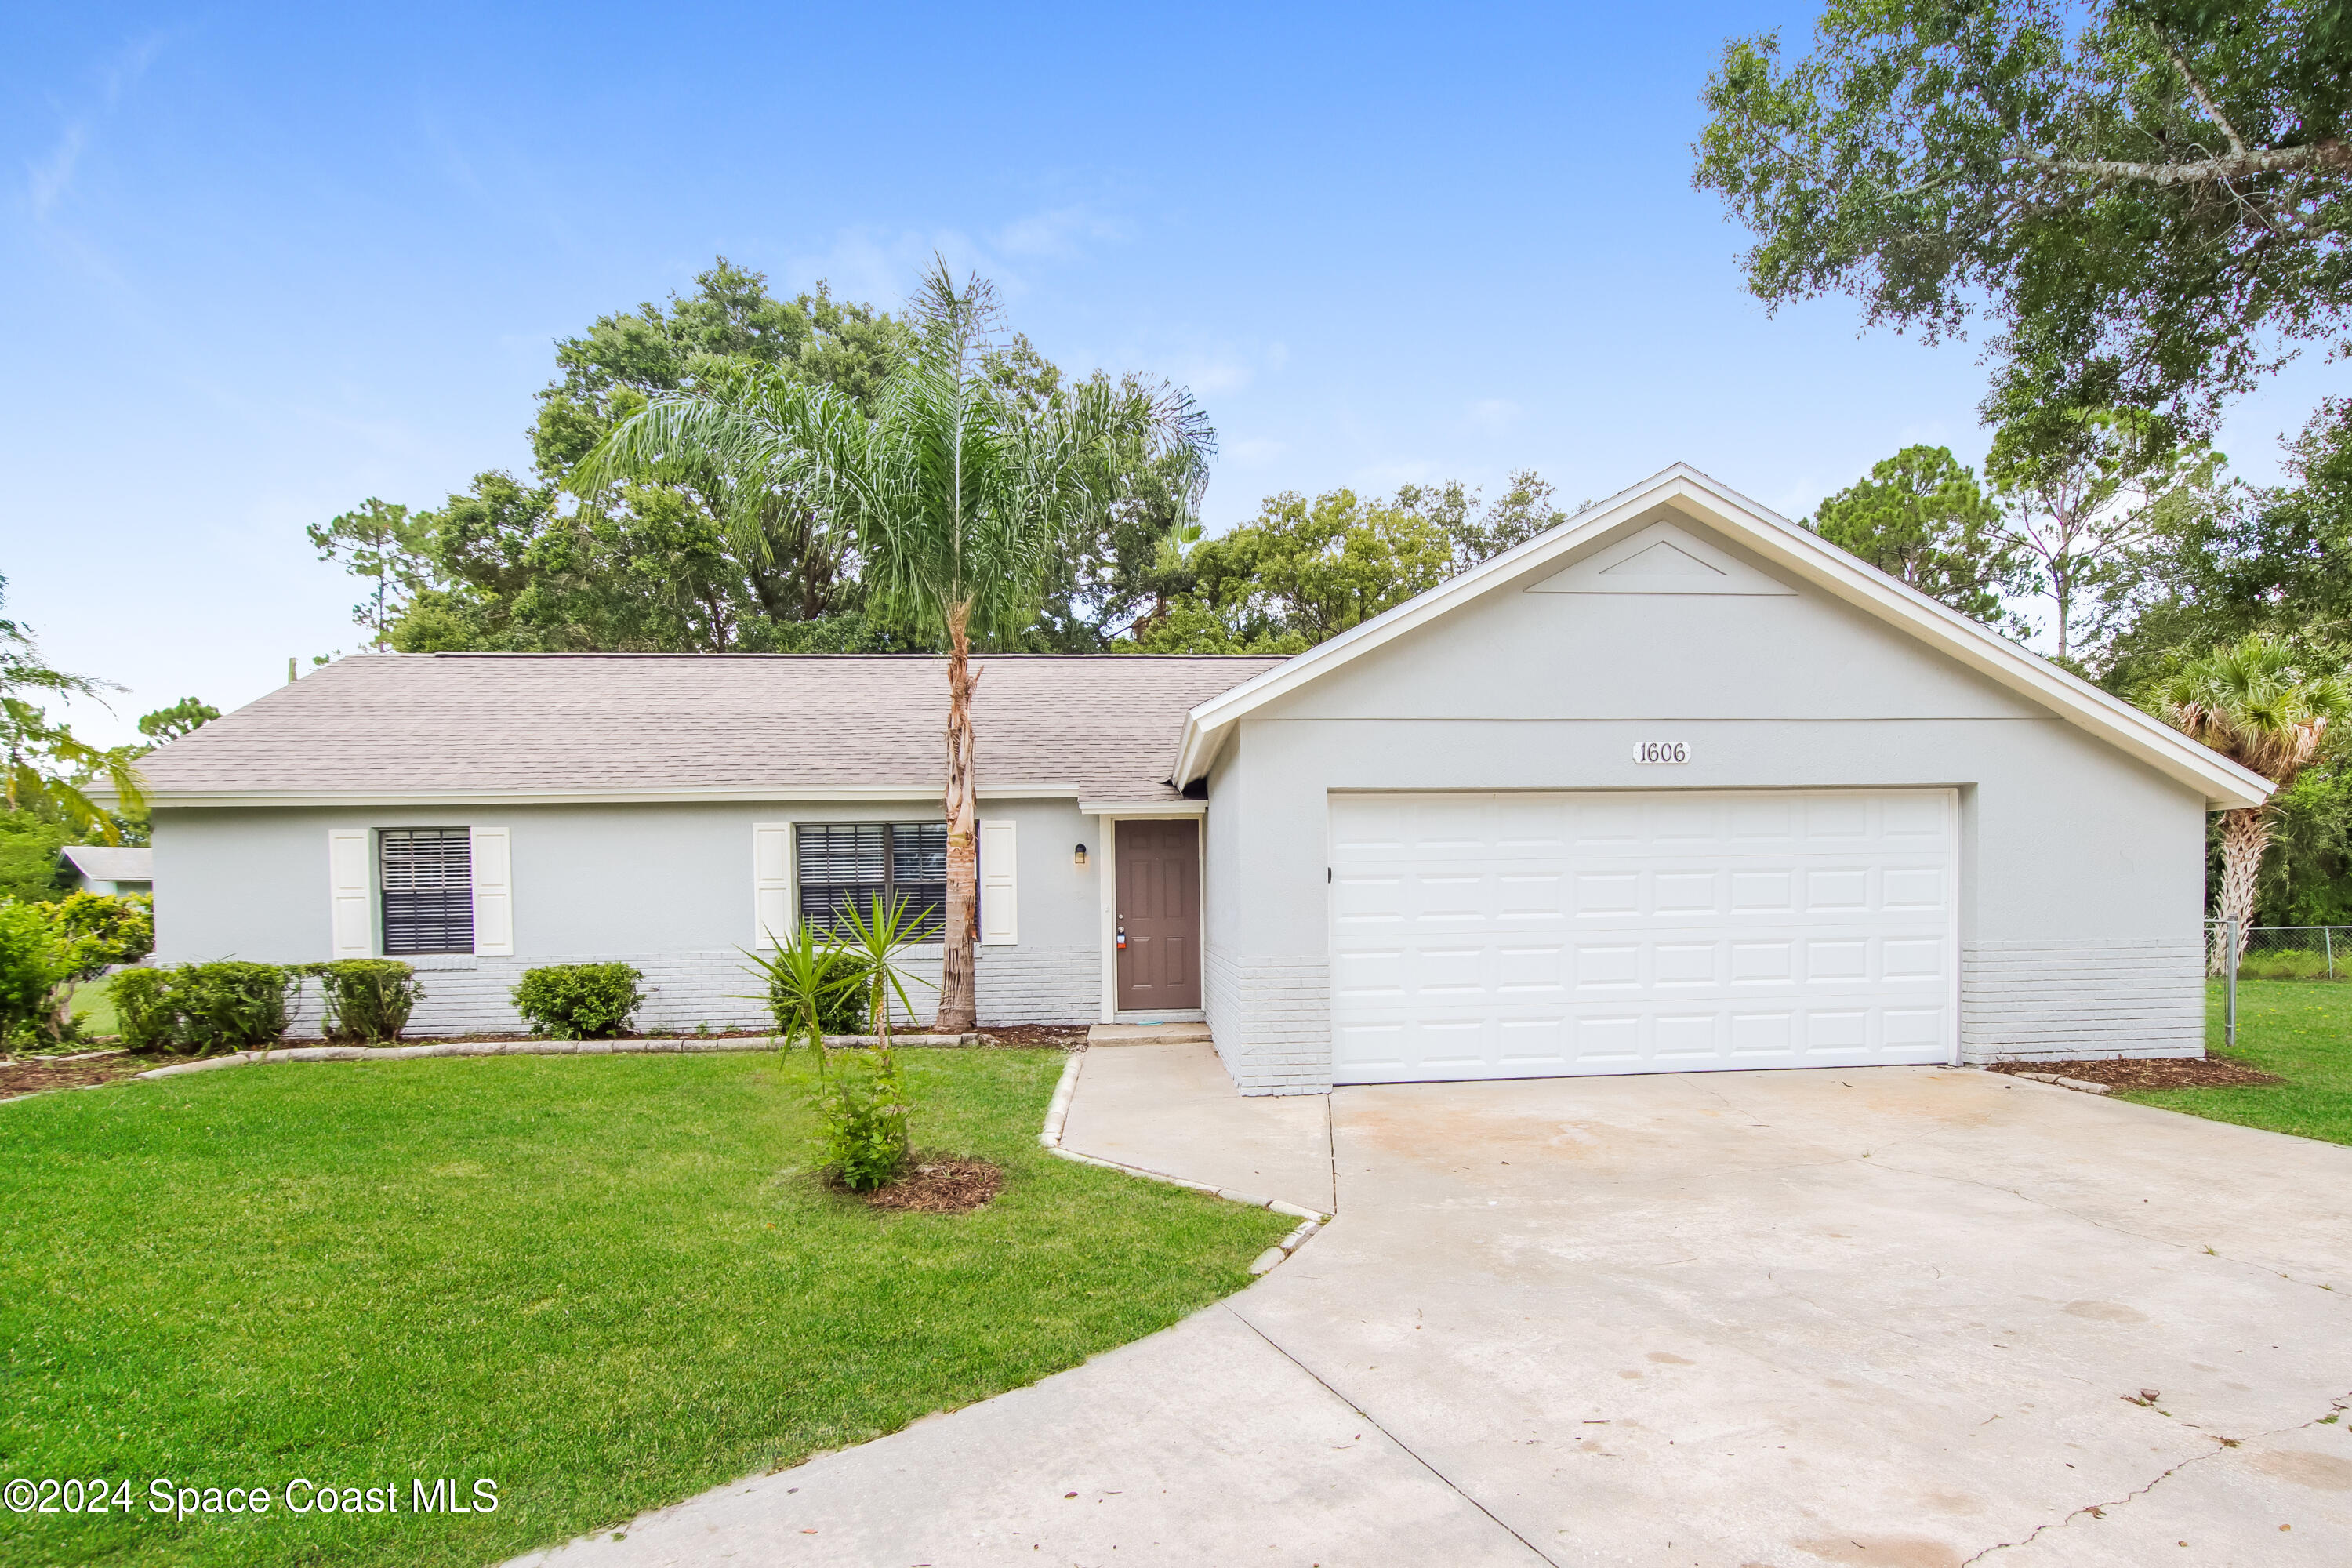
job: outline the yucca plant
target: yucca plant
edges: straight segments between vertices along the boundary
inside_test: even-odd
[[[2330,727],[2352,712],[2352,687],[2341,671],[2308,672],[2287,644],[2260,632],[2212,650],[2163,681],[2157,694],[2158,710],[2175,728],[2284,788],[2321,754]],[[2210,963],[2212,973],[2225,972],[2232,927],[2241,954],[2254,914],[2259,870],[2275,822],[2275,806],[2267,804],[2224,812],[2221,830],[2222,873],[2217,905],[2223,924],[2214,935]]]
[[[820,1087],[818,1110],[828,1147],[844,1184],[860,1192],[884,1185],[897,1175],[910,1152],[909,1106],[891,1042],[894,1007],[913,1014],[907,983],[928,984],[905,970],[898,954],[922,936],[935,911],[931,907],[912,914],[903,896],[886,906],[877,894],[862,912],[854,904],[842,910],[839,921],[848,930],[842,947],[855,959],[854,972],[867,998],[875,1047],[853,1053]]]
[[[780,1058],[787,1058],[795,1045],[804,1045],[814,1054],[815,1076],[810,1094],[826,1155],[843,1184],[855,1191],[871,1191],[896,1177],[910,1152],[908,1098],[890,1042],[896,1008],[913,1014],[908,984],[929,984],[900,963],[903,950],[922,939],[935,910],[910,912],[903,897],[887,905],[876,895],[863,912],[851,904],[837,917],[847,936],[803,921],[766,955],[746,953],[754,971],[767,981],[766,995],[776,1026]],[[864,999],[874,1047],[834,1052],[824,1045],[824,1022],[845,995]]]

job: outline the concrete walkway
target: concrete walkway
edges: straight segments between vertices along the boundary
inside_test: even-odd
[[[729,1487],[540,1561],[645,1563],[1562,1563],[1754,1565],[2342,1564],[2352,1555],[2352,1152],[1979,1072],[1887,1068],[1343,1089],[1331,1102],[1338,1219],[1263,1282],[1177,1327],[1040,1384],[792,1470]],[[1065,1141],[1135,1164],[1188,1158],[1197,1180],[1308,1172],[1298,1126],[1193,1119],[1181,1058],[1096,1075],[1091,1052]]]
[[[1132,1044],[1085,1052],[1064,1132],[1064,1147],[1141,1169],[1274,1198],[1327,1215],[1336,1208],[1328,1096],[1243,1097],[1236,1093],[1212,1045],[1202,1040],[1170,1044]]]

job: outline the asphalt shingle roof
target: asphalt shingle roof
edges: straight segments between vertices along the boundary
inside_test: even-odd
[[[944,787],[945,660],[929,656],[359,654],[338,660],[152,753],[140,765],[159,796],[229,791],[380,794],[764,791],[907,785],[929,793]],[[1016,784],[1074,785],[1088,797],[1135,800],[1173,797],[1167,781],[1187,710],[1283,661],[1276,658],[987,655],[973,702],[979,781],[984,790]]]

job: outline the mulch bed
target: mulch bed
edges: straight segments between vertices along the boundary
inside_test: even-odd
[[[55,1058],[18,1057],[0,1064],[0,1100],[50,1089],[81,1088],[110,1082],[186,1058],[168,1056],[125,1052],[66,1061]]]
[[[1001,1190],[1005,1177],[1003,1169],[987,1161],[917,1155],[898,1180],[873,1192],[859,1194],[869,1206],[890,1211],[953,1214],[970,1213],[983,1206]]]
[[[2119,1089],[2142,1089],[2239,1087],[2276,1084],[2289,1081],[2231,1058],[2210,1055],[2203,1058],[2105,1059],[2083,1061],[2008,1062],[1990,1064],[1990,1070],[2009,1073],[2053,1073]]]
[[[1087,1026],[1054,1026],[1032,1025],[990,1027],[982,1031],[983,1039],[1003,1047],[1073,1049],[1086,1041],[1088,1032]]]

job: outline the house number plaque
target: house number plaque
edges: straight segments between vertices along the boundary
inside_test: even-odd
[[[1633,756],[1634,763],[1647,765],[1665,765],[1687,763],[1690,760],[1690,747],[1684,742],[1645,741],[1637,743]]]

